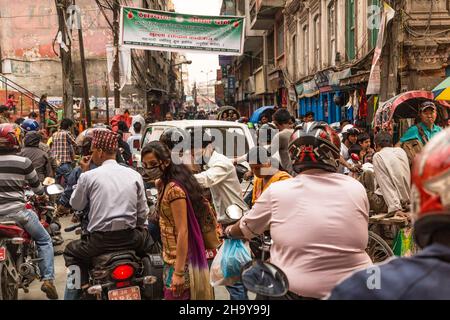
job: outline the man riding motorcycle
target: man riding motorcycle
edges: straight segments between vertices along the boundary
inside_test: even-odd
[[[369,205],[365,190],[359,182],[352,178],[337,173],[338,163],[340,156],[340,141],[336,132],[323,122],[311,122],[299,125],[291,137],[289,145],[290,156],[293,162],[293,169],[298,175],[294,178],[272,184],[265,190],[255,203],[253,208],[236,224],[227,228],[224,233],[229,237],[251,239],[270,229],[273,243],[270,250],[271,263],[279,267],[287,276],[290,285],[288,294],[280,299],[321,299],[329,293],[339,280],[356,270],[372,265],[367,253]]]
[[[81,240],[75,240],[68,244],[64,252],[64,256],[67,267],[77,265],[80,269],[80,280],[81,288],[72,289],[66,288],[65,299],[78,299],[81,289],[89,285],[88,269],[93,258],[105,253],[126,250],[135,250],[139,256],[151,249],[152,241],[146,227],[148,210],[144,185],[141,175],[132,169],[118,164],[115,159],[118,146],[118,135],[110,130],[95,130],[91,147],[92,157],[84,157],[80,164],[82,171],[70,200],[70,204],[74,210],[84,210],[89,206],[88,222],[87,229],[89,235]],[[90,162],[99,167],[90,171]]]
[[[40,222],[36,213],[25,208],[25,203],[24,186],[28,185],[37,196],[45,197],[44,191],[37,174],[33,167],[31,160],[16,155],[20,148],[18,133],[17,128],[12,124],[0,124],[0,173],[2,177],[0,180],[0,221],[14,221],[18,224],[27,232],[28,232],[38,247],[39,256],[42,260],[39,265],[43,282],[41,289],[46,294],[49,299],[58,299],[58,295],[55,287],[53,281],[55,277],[54,272],[54,254],[52,240],[50,236]]]

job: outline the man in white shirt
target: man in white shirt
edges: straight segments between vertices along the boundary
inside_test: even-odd
[[[146,228],[148,209],[143,181],[141,176],[136,171],[118,164],[115,159],[118,146],[118,135],[108,130],[95,130],[92,145],[92,155],[90,159],[84,158],[80,164],[83,172],[80,177],[69,202],[74,210],[83,210],[89,205],[89,212],[87,230],[90,236],[85,239],[72,241],[67,246],[64,252],[66,266],[76,265],[80,267],[81,273],[81,286],[86,285],[88,281],[87,269],[92,258],[108,252],[115,252],[123,250],[135,250],[139,256],[151,249],[152,241]],[[80,294],[79,290],[73,290],[67,289],[65,299],[74,299]],[[91,160],[98,168],[89,170]]]

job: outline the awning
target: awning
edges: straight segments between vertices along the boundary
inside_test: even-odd
[[[319,94],[319,89],[314,79],[313,80],[306,82],[303,83],[296,86],[296,90],[298,95],[298,98],[311,97],[315,96]]]
[[[343,86],[347,86],[364,83],[369,81],[370,73],[370,71],[367,71],[359,73],[358,74],[347,77],[340,80],[340,85]]]

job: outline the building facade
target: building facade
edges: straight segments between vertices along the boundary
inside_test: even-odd
[[[450,74],[450,0],[416,1],[394,0],[384,1],[395,10],[395,17],[387,27],[384,47],[382,53],[381,90],[378,95],[366,95],[366,91],[383,12],[383,0],[298,0],[276,1],[252,0],[225,0],[221,14],[240,15],[245,16],[248,30],[246,34],[244,55],[226,63],[229,70],[228,75],[236,78],[235,104],[249,114],[261,105],[275,105],[286,107],[298,117],[312,110],[318,119],[333,123],[345,118],[359,121],[361,125],[370,124],[377,105],[402,92],[413,90],[430,90]]]

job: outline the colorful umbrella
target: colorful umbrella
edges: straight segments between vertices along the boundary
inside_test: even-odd
[[[435,88],[432,91],[436,100],[446,101],[450,101],[450,77],[449,77],[445,80]]]

